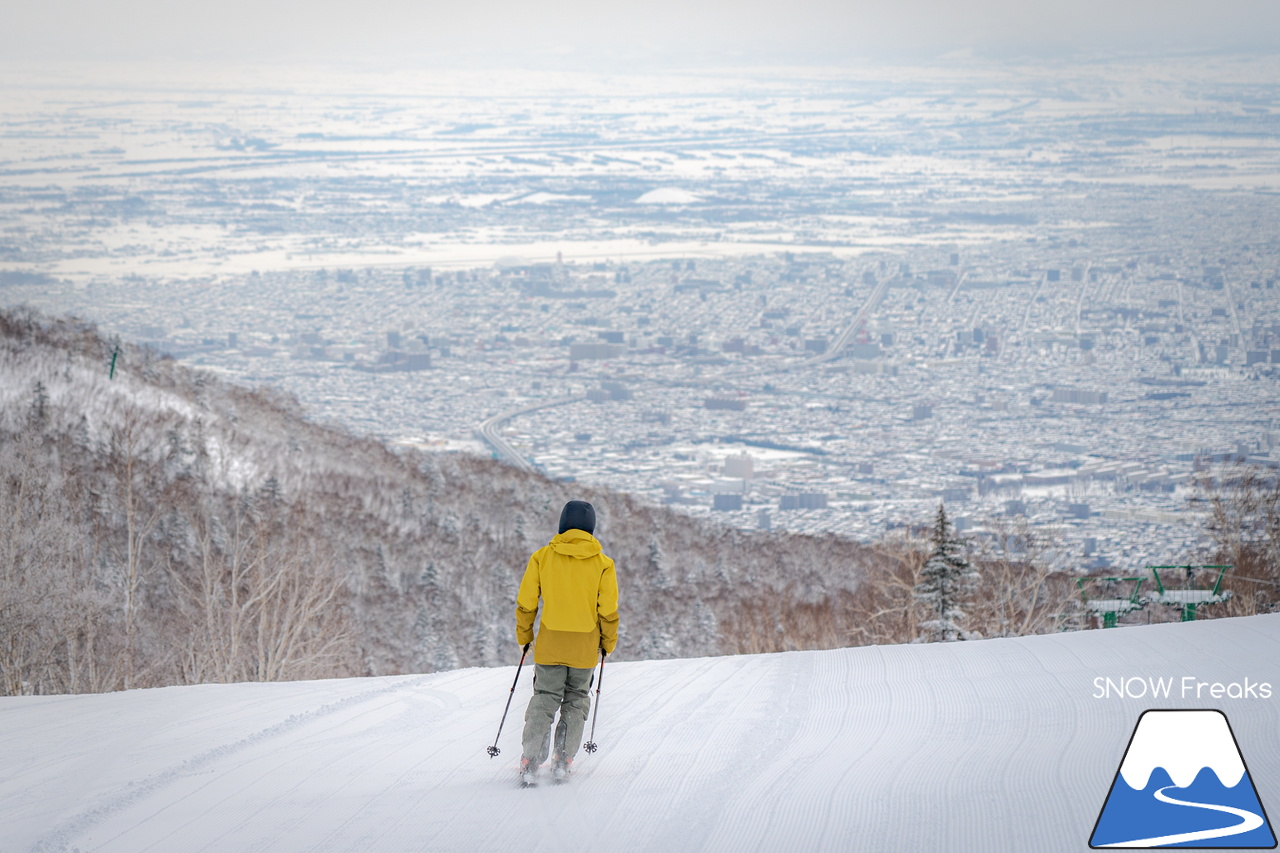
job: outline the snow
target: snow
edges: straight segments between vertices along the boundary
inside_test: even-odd
[[[1111,612],[1122,613],[1133,609],[1137,609],[1137,605],[1129,599],[1113,598],[1115,599],[1092,599],[1085,602],[1085,606],[1092,612],[1101,613]]]
[[[700,197],[693,193],[682,189],[669,187],[652,190],[647,192],[635,199],[636,204],[666,204],[683,205],[692,204],[702,201]]]
[[[1175,604],[1204,603],[1214,599],[1222,600],[1222,596],[1217,596],[1210,590],[1183,589],[1165,590],[1166,591],[1155,596],[1161,603]]]
[[[234,850],[489,851],[587,850],[634,851],[850,850],[1047,851],[1084,849],[1139,716],[1149,707],[1206,709],[1206,700],[1095,698],[1094,678],[1130,676],[1274,681],[1280,653],[1280,614],[1237,619],[1092,631],[1017,639],[607,664],[594,756],[581,751],[571,783],[520,791],[516,783],[520,724],[532,673],[523,672],[496,759],[487,758],[515,666],[424,675],[274,684],[207,685],[85,696],[0,698],[0,848],[7,850],[162,851]],[[1280,715],[1276,699],[1218,700],[1228,716],[1264,804],[1280,802]]]
[[[593,200],[592,196],[583,194],[564,194],[545,192],[535,192],[527,195],[515,198],[504,203],[509,204],[531,204],[540,205],[573,202],[588,202]]]
[[[1227,718],[1216,710],[1151,713],[1144,715],[1134,735],[1120,770],[1127,785],[1136,790],[1144,790],[1155,767],[1163,767],[1178,788],[1189,787],[1203,768],[1211,768],[1226,787],[1235,787],[1245,773],[1245,767],[1231,734]]]

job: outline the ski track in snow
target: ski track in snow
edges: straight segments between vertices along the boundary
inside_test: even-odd
[[[234,741],[204,751],[138,780],[130,780],[123,790],[103,798],[100,803],[62,823],[32,847],[37,851],[67,849],[68,841],[97,825],[108,824],[121,813],[134,809],[145,813],[146,818],[156,817],[190,795],[186,794],[175,796],[170,790],[176,787],[190,787],[189,781],[216,770],[210,769],[256,747],[268,757],[277,753],[270,746],[270,741],[287,737],[315,723],[326,723],[326,718],[357,708],[373,699],[401,689],[401,684],[379,684],[375,682],[374,688],[316,707],[291,714],[281,721]],[[166,821],[144,819],[137,824],[145,830],[164,830]],[[100,841],[105,848],[112,849],[115,842],[129,833],[129,828]],[[134,839],[123,849],[140,850],[150,845]],[[254,714],[242,714],[251,724],[259,718]],[[199,725],[191,725],[193,738],[201,731]]]
[[[1280,614],[1252,618],[940,645],[896,646],[668,661],[607,662],[594,755],[580,751],[570,783],[520,790],[515,780],[531,672],[522,675],[494,760],[487,757],[514,669],[472,669],[428,675],[276,684],[209,685],[89,696],[0,698],[0,851],[503,851],[903,851],[1076,851],[1084,849],[1138,716],[1147,707],[1209,707],[1202,700],[1093,699],[1093,678],[1146,674],[1222,681],[1267,679],[1280,688]],[[1264,804],[1280,792],[1280,697],[1217,703],[1230,717]]]

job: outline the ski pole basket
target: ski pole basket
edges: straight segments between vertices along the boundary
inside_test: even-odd
[[[1158,590],[1150,599],[1156,603],[1182,608],[1181,622],[1196,621],[1197,608],[1227,601],[1232,597],[1232,592],[1222,590],[1225,573],[1234,566],[1217,564],[1213,565],[1170,565],[1148,566],[1152,573]],[[1176,580],[1166,585],[1165,580],[1177,577],[1174,572],[1180,570],[1182,574],[1180,586]],[[1208,586],[1208,579],[1213,577],[1213,570],[1218,570],[1212,586]],[[1165,578],[1160,575],[1164,570]]]
[[[1083,577],[1076,580],[1084,609],[1090,615],[1102,619],[1102,628],[1115,628],[1120,615],[1139,610],[1147,604],[1140,594],[1144,577]],[[1128,595],[1123,594],[1127,586],[1129,590]]]

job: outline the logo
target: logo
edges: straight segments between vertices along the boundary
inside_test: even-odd
[[[1278,844],[1225,714],[1217,710],[1149,710],[1141,714],[1096,823],[1089,846],[1093,848],[1151,848],[1170,847],[1272,849]]]

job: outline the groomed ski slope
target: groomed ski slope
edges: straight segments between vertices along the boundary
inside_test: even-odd
[[[430,675],[280,684],[209,685],[88,696],[0,698],[0,850],[161,851],[727,851],[1084,851],[1140,711],[1150,707],[1218,707],[1227,713],[1261,798],[1274,821],[1280,812],[1280,615],[941,645],[880,647],[720,658],[607,664],[595,755],[580,754],[572,783],[520,791],[515,782],[521,715],[531,687],[526,669],[495,760],[487,756],[515,668],[471,669]],[[1184,677],[1210,681],[1270,681],[1272,699],[1093,699],[1095,677]]]

